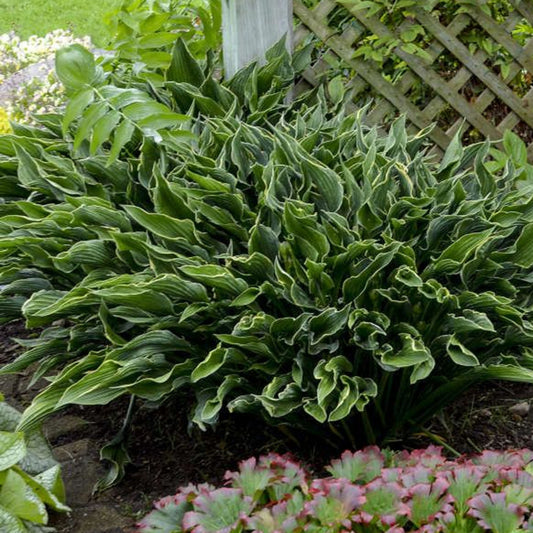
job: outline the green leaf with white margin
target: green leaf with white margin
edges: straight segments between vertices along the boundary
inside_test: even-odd
[[[209,287],[213,287],[221,290],[231,295],[238,296],[248,289],[248,285],[243,279],[235,277],[227,268],[217,265],[191,265],[179,267],[180,271],[195,280]]]
[[[33,522],[37,524],[47,524],[48,517],[44,503],[40,499],[20,475],[11,468],[6,474],[0,493],[0,506],[19,518]]]
[[[371,399],[376,397],[378,393],[377,386],[373,380],[363,378],[358,376],[354,377],[342,375],[340,380],[344,387],[340,393],[337,405],[331,412],[327,421],[334,422],[345,419],[350,414],[354,407],[360,412],[364,411],[365,407]]]
[[[515,251],[508,259],[523,268],[528,269],[533,266],[533,222],[524,227],[515,245]]]
[[[446,350],[451,359],[457,364],[461,366],[471,367],[475,367],[480,365],[479,361],[475,354],[470,350],[465,347],[456,337],[455,335],[451,335],[448,340],[446,346]]]
[[[217,347],[209,352],[206,358],[195,368],[191,374],[191,381],[195,383],[210,376],[221,368],[233,352],[238,352],[233,348],[229,348]]]
[[[72,382],[78,379],[88,371],[95,370],[102,360],[102,355],[90,354],[82,359],[67,366],[54,380],[51,384],[36,396],[31,404],[24,412],[18,426],[18,430],[25,431],[36,428],[41,421],[55,410],[60,399],[64,392]]]
[[[310,212],[312,206],[291,201],[286,201],[283,216],[284,223],[287,231],[292,234],[299,252],[305,257],[317,262],[330,252],[330,244],[325,234],[317,222],[317,217],[315,213]]]
[[[309,321],[310,341],[310,345],[315,345],[320,343],[329,336],[335,335],[346,326],[350,312],[351,306],[349,304],[340,310],[333,308],[328,308],[318,315],[314,317]]]
[[[315,368],[313,372],[315,379],[319,380],[319,384],[317,388],[317,400],[318,404],[324,407],[324,402],[336,388],[338,379],[341,374],[350,372],[353,367],[346,357],[342,356],[337,356],[328,361],[322,359]]]
[[[463,316],[458,316],[451,314],[448,319],[450,326],[454,333],[461,334],[478,331],[495,332],[494,326],[492,322],[485,313],[473,310],[465,309],[463,312]]]
[[[194,221],[187,219],[179,219],[162,214],[154,213],[150,213],[136,206],[123,206],[126,213],[136,222],[144,228],[158,236],[168,239],[173,239],[182,238],[189,242],[194,244],[198,243]]]
[[[338,211],[342,203],[344,194],[344,190],[342,182],[338,174],[326,166],[310,158],[302,159],[301,166],[303,175],[315,186],[317,191],[316,202],[319,207],[327,211],[334,212]]]
[[[433,359],[430,351],[421,339],[417,339],[408,333],[401,333],[400,336],[403,345],[401,350],[397,352],[393,350],[388,350],[383,352],[381,359],[382,362],[387,365],[394,368],[404,368],[414,366]]]
[[[459,269],[465,263],[467,259],[491,239],[494,228],[491,228],[482,232],[477,232],[464,235],[458,239],[445,249],[441,254],[428,269],[431,272],[445,272],[450,273]]]
[[[12,432],[0,431],[0,471],[5,470],[17,464],[22,460],[26,453],[26,447],[24,439],[24,434],[21,432]]]
[[[201,425],[202,424],[213,424],[216,420],[220,411],[222,408],[225,397],[235,388],[245,383],[244,379],[235,375],[227,375],[224,379],[220,386],[214,390],[214,394],[208,398],[206,394],[198,403],[193,420]]]

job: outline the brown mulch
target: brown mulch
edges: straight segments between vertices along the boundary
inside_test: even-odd
[[[104,471],[98,461],[98,449],[112,438],[120,428],[127,406],[127,401],[120,400],[107,407],[89,407],[73,406],[54,418],[45,428],[63,466],[63,472],[73,513],[70,517],[57,517],[52,521],[59,533],[114,533],[130,530],[136,520],[144,514],[154,500],[175,492],[180,485],[201,482],[220,483],[226,470],[235,468],[240,460],[268,452],[291,453],[317,473],[322,473],[323,466],[340,454],[338,450],[329,449],[308,436],[301,435],[293,436],[264,425],[261,420],[240,415],[224,416],[215,430],[201,431],[197,428],[188,428],[189,399],[177,397],[157,409],[139,408],[132,423],[128,449],[132,462],[128,467],[126,478],[117,486],[97,496],[91,496],[91,486]],[[428,426],[428,431],[444,441],[447,447],[461,453],[471,453],[486,449],[533,448],[533,411],[528,411],[529,402],[533,397],[533,386],[508,383],[496,383],[479,386],[449,407]],[[0,326],[0,359],[11,359],[16,352],[9,338],[27,335],[22,323]],[[17,383],[1,383],[8,402],[21,407],[28,404],[36,389],[27,391],[19,386],[28,379],[22,376]],[[426,435],[421,435],[406,444],[410,447],[422,447],[436,442]],[[112,514],[107,529],[100,523],[108,511]]]

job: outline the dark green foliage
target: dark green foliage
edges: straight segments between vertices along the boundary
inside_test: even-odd
[[[271,51],[266,67],[250,66],[222,85],[212,78],[209,66],[195,64],[185,45],[178,41],[164,85],[158,90],[132,77],[134,88],[175,113],[189,117],[186,127],[196,138],[184,141],[169,135],[166,123],[157,136],[138,128],[111,158],[114,144],[100,143],[90,153],[91,138],[75,143],[86,117],[65,127],[64,117],[43,117],[44,130],[16,127],[15,135],[0,137],[0,183],[6,200],[0,207],[0,253],[1,311],[5,321],[17,317],[21,308],[29,327],[44,327],[40,338],[25,342],[27,352],[0,372],[16,372],[38,362],[35,378],[52,375],[51,382],[26,411],[20,427],[30,427],[67,404],[105,404],[127,393],[156,402],[181,389],[193,390],[198,401],[190,418],[201,427],[216,423],[220,410],[261,412],[267,419],[322,432],[324,424],[355,443],[382,441],[417,426],[468,387],[486,378],[533,382],[531,299],[533,212],[532,185],[510,161],[498,173],[487,170],[488,143],[463,149],[456,140],[438,167],[424,154],[425,133],[408,137],[403,120],[396,121],[387,137],[364,125],[364,112],[345,116],[341,109],[329,110],[322,89],[288,102],[295,66],[303,65],[304,50],[291,61],[281,44]],[[95,88],[101,94],[114,92],[108,78]]]

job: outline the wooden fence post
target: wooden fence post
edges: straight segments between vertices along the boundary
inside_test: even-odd
[[[255,60],[264,60],[265,52],[285,35],[287,36],[287,49],[292,50],[292,41],[293,9],[292,0],[222,0],[223,14],[223,46],[225,77],[229,79],[239,70]]]

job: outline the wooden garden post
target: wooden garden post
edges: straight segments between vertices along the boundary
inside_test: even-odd
[[[288,49],[292,50],[292,25],[293,21],[292,0],[222,0],[223,14],[223,46],[225,77],[229,79],[239,70],[255,60],[263,61],[266,51],[283,37],[286,36]]]

